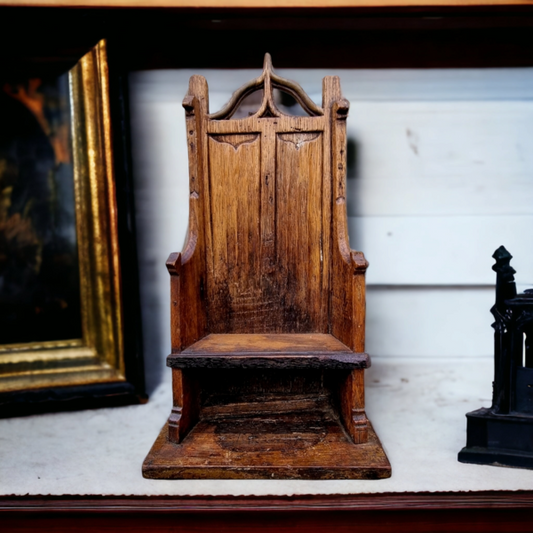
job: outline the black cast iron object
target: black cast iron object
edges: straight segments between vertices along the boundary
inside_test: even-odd
[[[493,256],[496,262],[492,268],[497,273],[496,286],[496,301],[491,311],[496,319],[492,326],[495,330],[495,359],[492,406],[467,413],[467,445],[459,453],[458,458],[459,462],[533,469],[533,289],[529,289],[517,296],[514,278],[515,270],[510,266],[511,254],[502,246],[495,251]]]

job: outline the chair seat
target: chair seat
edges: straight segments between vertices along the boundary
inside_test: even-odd
[[[369,354],[353,352],[344,344],[330,334],[309,333],[305,334],[209,334],[180,353],[174,353],[168,356],[167,365],[173,368],[309,368],[350,369],[369,368],[370,362]]]

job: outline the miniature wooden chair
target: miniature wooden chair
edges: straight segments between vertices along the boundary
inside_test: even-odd
[[[364,350],[366,261],[362,253],[351,251],[348,244],[345,183],[346,167],[346,120],[350,103],[341,96],[339,77],[324,77],[322,108],[313,103],[298,84],[275,75],[267,53],[262,75],[236,91],[227,105],[217,113],[209,114],[207,81],[201,76],[192,76],[183,105],[186,111],[190,182],[190,214],[188,236],[183,252],[170,255],[167,266],[171,276],[171,306],[172,352],[167,361],[173,372],[173,408],[168,422],[144,463],[143,474],[152,478],[389,478],[391,467],[364,412],[364,370],[371,363]],[[274,89],[292,96],[309,116],[291,116],[281,112],[274,99]],[[244,98],[257,91],[264,91],[259,110],[247,118],[231,119]]]

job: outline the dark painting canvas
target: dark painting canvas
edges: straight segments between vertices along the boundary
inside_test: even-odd
[[[0,89],[0,344],[37,342],[78,338],[82,337],[81,324],[79,275],[77,252],[73,169],[70,136],[70,120],[68,74],[48,80],[36,79],[2,83]]]

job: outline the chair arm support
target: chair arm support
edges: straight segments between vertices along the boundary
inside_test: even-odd
[[[181,335],[180,304],[181,288],[180,284],[181,262],[181,253],[172,253],[167,260],[166,265],[171,277],[171,288],[170,292],[171,300],[171,340],[172,352],[181,351]]]
[[[365,274],[369,263],[365,258],[362,252],[355,251],[351,251],[352,265],[353,269],[352,287],[353,323],[354,351],[361,352],[365,352],[365,332],[366,300]]]
[[[350,253],[352,261],[352,264],[356,272],[354,273],[365,273],[369,265],[368,261],[365,258],[363,252],[351,250]]]
[[[170,254],[166,262],[166,266],[168,271],[171,276],[179,276],[181,268],[181,253],[175,252]]]

